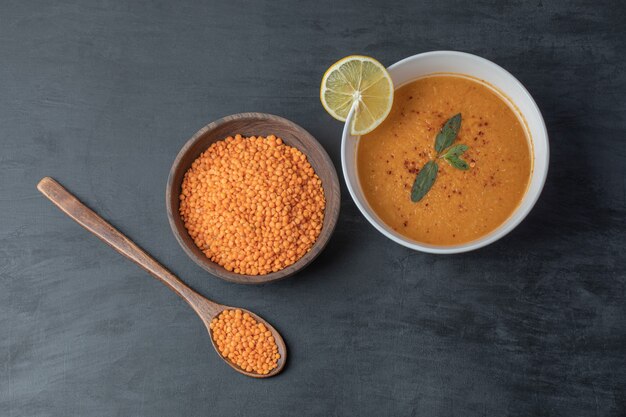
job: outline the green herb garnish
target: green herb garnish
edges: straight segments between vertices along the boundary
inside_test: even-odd
[[[445,149],[452,145],[458,134],[462,121],[462,117],[460,113],[459,113],[449,119],[444,125],[441,130],[437,135],[435,141],[435,151],[439,154]]]
[[[438,166],[436,162],[432,160],[427,162],[417,175],[412,188],[411,194],[411,198],[413,202],[417,202],[421,200],[429,190],[435,182],[438,171]]]
[[[453,167],[462,170],[470,169],[468,163],[459,157],[470,148],[466,145],[462,144],[452,145],[456,138],[460,129],[462,119],[461,112],[448,119],[436,137],[434,147],[436,154],[436,159],[443,158]],[[411,201],[418,202],[428,193],[435,181],[438,173],[438,164],[433,160],[429,160],[419,172],[416,177],[411,192]],[[442,154],[445,149],[446,152]]]
[[[451,147],[443,156],[444,159],[454,167],[461,170],[466,170],[470,168],[466,161],[463,160],[459,157],[470,148],[464,144],[459,144]]]

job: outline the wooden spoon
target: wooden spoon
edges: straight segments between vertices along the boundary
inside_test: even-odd
[[[81,202],[51,177],[45,177],[37,185],[38,190],[66,214],[86,229],[98,237],[118,252],[137,264],[167,286],[187,302],[202,320],[211,336],[211,332],[209,326],[211,320],[224,310],[229,310],[234,308],[211,301],[194,291],[129,239]],[[266,321],[257,315],[245,309],[240,310],[247,312],[259,322],[264,324],[272,333],[275,339],[280,357],[277,367],[265,375],[245,371],[220,354],[212,337],[211,341],[215,350],[222,359],[238,372],[254,378],[264,378],[273,376],[281,372],[285,365],[287,354],[286,346],[283,339],[278,331]]]

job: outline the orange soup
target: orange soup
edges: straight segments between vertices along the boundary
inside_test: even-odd
[[[372,132],[360,138],[357,151],[357,165],[360,183],[366,198],[372,208],[386,224],[402,235],[420,242],[438,245],[451,245],[465,243],[479,238],[494,230],[507,220],[520,203],[527,189],[532,169],[531,146],[524,127],[514,111],[501,96],[488,86],[478,81],[460,76],[436,75],[416,80],[395,91],[393,108],[384,122]],[[435,151],[435,138],[447,120],[459,113],[463,116],[454,144],[467,144],[467,150],[459,157],[466,162],[466,170],[456,168]],[[413,184],[419,172],[429,160],[437,161],[438,171],[434,184],[421,200],[413,203],[411,196]]]

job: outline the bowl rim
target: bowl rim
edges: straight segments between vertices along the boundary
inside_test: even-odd
[[[416,54],[405,58],[393,64],[386,69],[390,72],[403,65],[420,59],[439,56],[459,57],[463,59],[472,60],[486,66],[492,71],[499,72],[510,79],[522,92],[523,100],[528,102],[538,116],[540,134],[538,138],[532,137],[533,149],[533,160],[541,160],[544,169],[541,173],[536,170],[538,164],[534,163],[528,187],[518,206],[508,219],[497,228],[485,236],[463,244],[446,246],[421,243],[390,232],[389,228],[382,220],[370,215],[365,205],[357,196],[354,188],[360,186],[352,183],[346,167],[348,139],[351,135],[349,128],[354,112],[354,107],[349,113],[342,132],[341,155],[342,171],[350,196],[364,217],[381,233],[393,241],[410,249],[433,254],[451,254],[467,252],[481,248],[495,242],[505,236],[519,225],[531,211],[538,200],[545,184],[549,167],[549,137],[543,116],[537,104],[531,95],[521,82],[508,71],[492,61],[470,53],[447,50],[440,50]],[[536,141],[545,141],[545,153],[537,155],[534,150]],[[535,175],[539,175],[538,187],[531,192],[530,182]],[[510,98],[512,104],[517,105]]]
[[[319,255],[329,242],[337,223],[340,209],[341,194],[337,172],[333,163],[325,149],[314,136],[301,126],[283,117],[267,113],[253,112],[243,112],[225,116],[206,125],[200,129],[182,146],[173,162],[168,175],[165,197],[166,209],[169,225],[176,240],[186,254],[190,258],[200,267],[214,276],[230,282],[252,285],[268,283],[284,279],[297,273],[312,263]],[[196,254],[184,239],[176,223],[175,216],[172,197],[174,190],[174,177],[183,159],[193,146],[208,132],[222,125],[233,121],[242,119],[269,120],[277,121],[291,127],[300,134],[299,138],[311,144],[319,154],[322,163],[328,171],[331,184],[321,183],[326,196],[327,189],[331,195],[335,191],[334,201],[327,200],[324,214],[325,220],[328,215],[329,223],[323,226],[318,238],[308,252],[294,263],[276,272],[256,276],[234,273],[225,269],[205,256],[201,257]],[[310,156],[299,148],[306,156],[311,164]]]

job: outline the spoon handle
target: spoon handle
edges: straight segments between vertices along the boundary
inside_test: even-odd
[[[56,181],[49,177],[45,177],[37,185],[37,189],[50,200],[66,214],[90,232],[98,237],[122,255],[134,262],[166,285],[182,298],[202,317],[211,317],[222,311],[224,307],[203,297],[190,288],[179,279],[133,242],[93,211],[86,206]]]

